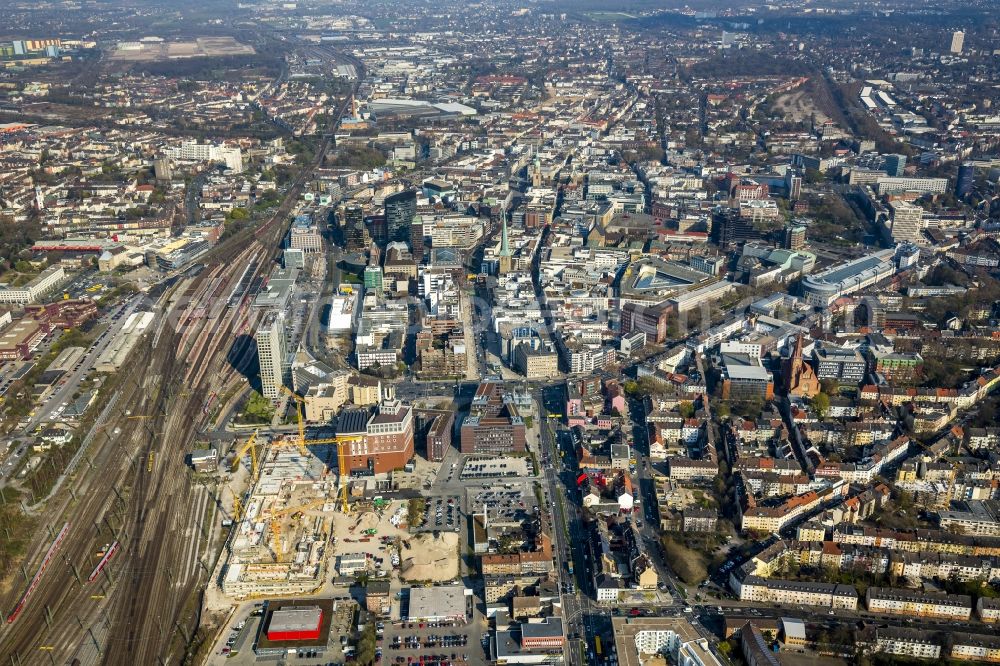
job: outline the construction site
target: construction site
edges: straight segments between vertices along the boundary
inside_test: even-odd
[[[234,522],[227,545],[228,555],[222,585],[224,594],[240,598],[252,596],[311,592],[322,585],[325,571],[326,551],[333,533],[331,517],[336,503],[336,477],[328,473],[328,465],[310,452],[302,453],[294,446],[282,446],[283,442],[263,443],[259,461],[252,463],[260,469],[250,475],[251,484],[246,494],[234,504]]]
[[[333,555],[337,555],[339,575],[345,578],[364,572],[380,577],[385,576],[398,577],[400,581],[441,582],[455,579],[458,575],[458,535],[451,532],[433,534],[429,532],[411,535],[407,525],[408,501],[376,501],[368,505],[355,505],[355,515],[333,514],[336,538]]]
[[[399,580],[449,581],[458,576],[458,535],[454,533],[410,535],[409,528],[409,504],[407,500],[364,499],[339,482],[342,477],[334,472],[338,450],[336,439],[311,441],[289,437],[266,441],[255,433],[237,447],[229,466],[234,474],[242,465],[248,470],[246,492],[233,491],[233,524],[227,544],[227,556],[221,572],[222,591],[227,597],[239,599],[314,593],[336,574],[346,578],[362,573],[390,577],[398,570]]]

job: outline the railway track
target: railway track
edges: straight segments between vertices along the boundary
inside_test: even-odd
[[[302,171],[269,221],[225,240],[205,257],[206,269],[168,289],[157,305],[156,333],[145,336],[112,383],[119,396],[116,411],[96,437],[88,457],[45,509],[45,520],[56,529],[69,517],[73,524],[54,559],[15,623],[0,627],[0,664],[67,663],[76,657],[85,663],[132,664],[177,663],[197,624],[195,593],[202,587],[208,568],[181,571],[184,554],[201,550],[188,548],[186,516],[198,514],[190,475],[184,472],[184,457],[196,435],[207,395],[240,379],[227,354],[236,334],[252,331],[256,317],[247,304],[227,309],[227,297],[247,264],[256,279],[271,270],[291,211],[309,175],[322,161],[333,140],[327,134],[317,152],[314,164]],[[116,540],[121,549],[91,585],[83,579],[96,563],[94,552]],[[35,566],[52,539],[43,530],[25,567]],[[0,597],[5,609],[13,609],[24,588],[17,584]],[[148,417],[136,423],[128,415]],[[200,525],[202,535],[211,531]]]
[[[183,505],[190,489],[186,487],[187,475],[167,473],[180,467],[189,444],[196,436],[195,428],[200,408],[209,392],[218,388],[220,377],[234,372],[225,355],[241,320],[241,308],[226,308],[226,296],[233,280],[240,278],[237,267],[254,261],[260,272],[270,265],[260,259],[274,252],[283,233],[283,225],[273,224],[269,234],[252,242],[254,246],[219,258],[220,264],[228,267],[221,282],[217,271],[206,272],[211,285],[198,289],[188,310],[206,310],[211,316],[188,320],[188,324],[199,329],[187,354],[170,354],[165,363],[165,386],[182,385],[188,390],[173,400],[162,394],[160,399],[171,405],[157,418],[165,434],[162,440],[164,450],[159,452],[162,462],[151,481],[142,465],[136,467],[137,506],[134,520],[133,551],[125,551],[123,560],[134,558],[136,573],[126,581],[112,609],[112,633],[123,639],[109,642],[104,664],[151,663],[170,654],[171,644],[184,645],[195,628],[191,617],[182,617],[184,607],[201,584],[201,575],[184,578],[177,564],[185,544],[181,538],[171,545],[162,535],[181,534],[185,527],[176,521],[183,513],[172,508]],[[171,342],[188,333],[187,326],[182,333],[175,331],[159,345],[169,351],[182,349]],[[174,609],[173,617],[163,617],[163,608]]]
[[[162,333],[156,349],[147,343],[132,370],[140,370],[122,409],[142,416],[152,412],[153,418],[125,433],[116,443],[106,442],[96,463],[109,471],[116,456],[120,461],[111,498],[118,519],[111,519],[123,544],[117,563],[109,563],[106,583],[108,601],[101,606],[65,571],[59,571],[39,587],[33,614],[26,609],[22,623],[12,625],[12,630],[25,629],[11,645],[8,635],[2,637],[4,653],[10,648],[13,663],[33,663],[40,653],[30,651],[45,647],[54,656],[71,658],[82,642],[97,641],[89,631],[75,640],[62,638],[73,633],[58,625],[64,609],[93,606],[96,612],[75,614],[73,625],[84,626],[96,615],[110,627],[102,644],[97,646],[101,662],[112,664],[155,663],[175,645],[183,645],[193,628],[182,625],[184,607],[202,581],[200,575],[186,578],[170,569],[186,545],[183,539],[169,538],[185,529],[175,519],[182,514],[190,491],[188,475],[183,472],[184,456],[195,436],[194,428],[201,403],[212,387],[206,378],[224,359],[216,358],[220,343],[204,350],[197,361],[207,363],[200,382],[183,384],[181,375],[186,366],[175,352],[180,333],[173,329]],[[87,539],[80,535],[72,551],[66,551],[66,561],[84,569],[88,554],[99,546],[99,538]],[[103,520],[108,507],[95,483],[86,515],[92,520],[79,519],[80,525]],[[153,453],[157,462],[150,468],[143,462]],[[216,329],[217,339],[225,340],[227,331]],[[203,298],[211,298],[211,291],[202,290]],[[124,500],[117,500],[117,492],[123,492]],[[187,391],[174,390],[183,385]]]
[[[39,663],[43,648],[55,655],[57,646],[64,651],[73,648],[76,640],[68,639],[64,626],[70,622],[77,623],[81,613],[86,615],[87,607],[96,605],[89,598],[93,591],[78,582],[77,577],[91,560],[91,554],[103,543],[110,541],[125,522],[114,511],[120,508],[117,496],[129,469],[137,463],[127,454],[136,439],[135,433],[126,433],[120,438],[111,438],[105,433],[101,446],[95,446],[93,458],[69,485],[69,491],[54,498],[47,514],[49,521],[55,521],[57,515],[76,516],[74,524],[53,564],[19,619],[0,633],[0,655],[9,663],[24,664]],[[130,375],[136,380],[118,388],[127,394],[120,402],[122,411],[143,408],[140,376]],[[147,348],[132,358],[131,368],[146,366],[151,359],[151,350]]]

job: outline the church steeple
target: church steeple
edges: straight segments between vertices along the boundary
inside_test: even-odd
[[[507,220],[507,211],[505,205],[501,211],[502,222],[500,250],[499,255],[499,274],[505,274],[511,272],[512,262],[512,253],[510,249],[509,242]]]
[[[502,221],[501,243],[500,252],[500,256],[510,256],[511,254],[509,246],[508,229],[506,217],[504,209],[504,217]]]
[[[791,355],[783,366],[783,371],[786,390],[789,395],[812,397],[821,391],[819,381],[811,365],[805,362],[803,358],[804,336],[798,335]]]

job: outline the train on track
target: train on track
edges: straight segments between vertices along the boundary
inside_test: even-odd
[[[11,624],[16,621],[18,617],[26,605],[29,598],[37,587],[44,573],[54,556],[56,552],[70,530],[70,523],[66,522],[51,544],[44,558],[26,590],[13,610],[7,617],[7,623]]]
[[[111,559],[117,553],[120,548],[120,543],[116,539],[105,551],[102,557],[88,578],[88,583],[93,583],[106,566]]]

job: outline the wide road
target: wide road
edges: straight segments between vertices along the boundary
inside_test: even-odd
[[[535,397],[539,410],[541,449],[543,457],[541,461],[548,494],[555,506],[549,506],[553,517],[553,539],[567,634],[569,639],[567,655],[571,666],[582,666],[587,663],[586,646],[593,644],[593,636],[600,631],[600,611],[594,603],[592,584],[587,572],[589,564],[586,558],[586,531],[579,516],[579,507],[574,498],[576,460],[574,451],[559,441],[559,431],[554,431],[546,413],[563,402],[564,388],[561,384],[538,387]],[[573,564],[573,574],[569,573],[569,563]]]

